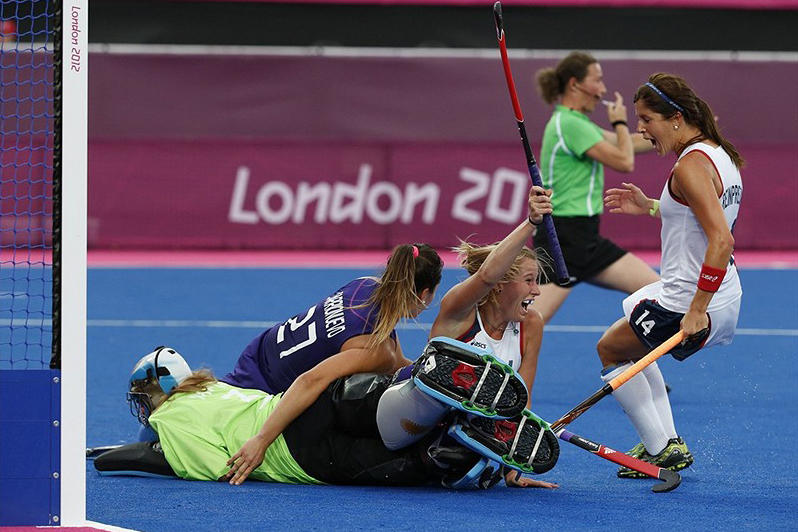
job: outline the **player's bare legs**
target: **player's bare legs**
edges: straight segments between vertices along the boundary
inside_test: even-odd
[[[641,343],[629,325],[625,318],[620,318],[605,331],[598,343],[597,348],[599,357],[604,368],[625,362],[638,360],[647,354],[649,349]]]
[[[659,277],[657,273],[641,259],[632,253],[627,253],[588,281],[592,284],[606,288],[618,290],[630,294],[642,287],[657,281]],[[570,294],[572,288],[561,287],[552,282],[540,286],[541,294],[535,298],[534,308],[543,316],[544,321],[548,323]]]
[[[632,253],[627,253],[603,270],[589,281],[592,284],[621,291],[630,294],[643,287],[659,280],[659,275],[641,259]]]

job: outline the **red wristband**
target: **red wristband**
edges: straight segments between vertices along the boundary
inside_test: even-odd
[[[703,264],[701,270],[697,284],[699,289],[710,292],[717,292],[721,284],[726,273],[726,269],[720,269]]]

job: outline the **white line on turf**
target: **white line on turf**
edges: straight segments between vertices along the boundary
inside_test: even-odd
[[[126,319],[89,319],[86,324],[90,327],[141,327],[164,328],[238,328],[265,329],[282,322],[270,321],[224,320],[162,320]],[[747,336],[784,336],[789,337],[798,336],[798,329],[766,328],[740,328],[736,330],[736,335]],[[545,328],[546,332],[559,333],[603,333],[609,325],[547,325]],[[397,328],[403,330],[423,330],[428,331],[433,323],[417,322],[405,322],[399,324]],[[0,320],[1,325],[4,320]]]

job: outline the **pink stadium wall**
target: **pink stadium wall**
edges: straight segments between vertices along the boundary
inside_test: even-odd
[[[793,0],[503,0],[502,5],[509,6],[565,7],[601,6],[620,7],[683,7],[761,9],[794,8]],[[474,6],[484,7],[486,3],[482,0],[382,0],[378,2],[371,0],[245,0],[243,1],[268,3],[273,2],[285,3],[356,4],[413,5],[411,4]]]
[[[369,58],[247,55],[225,56],[118,54],[93,53],[91,59],[89,240],[93,248],[387,248],[400,241],[422,240],[442,248],[453,245],[460,236],[489,242],[506,233],[507,225],[521,219],[528,176],[497,57],[426,58],[420,57]],[[778,61],[610,60],[600,58],[609,90],[619,90],[628,99],[652,71],[681,73],[711,104],[725,133],[746,157],[744,202],[735,236],[739,249],[798,249],[798,150],[798,108],[793,104],[798,75],[795,63]],[[537,98],[532,81],[533,72],[556,61],[517,57],[512,62],[531,138],[536,140],[551,111]],[[626,247],[658,248],[658,228],[655,220],[604,215],[605,232]],[[660,191],[673,160],[650,154],[639,157],[631,177],[607,171],[609,186],[630,179],[652,195]],[[600,109],[593,118],[601,125],[607,122]]]

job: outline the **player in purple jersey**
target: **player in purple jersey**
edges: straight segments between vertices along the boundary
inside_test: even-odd
[[[232,372],[224,376],[221,380],[237,387],[258,389],[271,393],[277,393],[287,390],[297,377],[332,355],[343,351],[348,340],[359,335],[370,334],[374,330],[377,314],[374,304],[368,303],[379,286],[379,280],[369,277],[363,277],[351,281],[326,298],[283,323],[266,330],[255,338],[244,350]],[[390,340],[396,341],[396,331],[390,331]],[[395,360],[402,365],[406,365],[403,360]]]
[[[220,380],[234,386],[259,389],[271,393],[285,392],[283,400],[264,424],[260,432],[249,440],[230,460],[234,475],[230,482],[239,484],[263,459],[266,449],[289,424],[307,409],[335,379],[357,373],[391,373],[412,363],[403,353],[394,328],[400,319],[416,317],[431,304],[441,278],[443,263],[436,251],[426,244],[400,244],[392,252],[382,275],[378,278],[360,278],[354,280],[308,309],[257,336],[243,351],[234,370]]]

